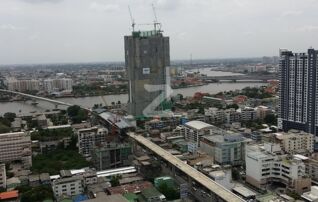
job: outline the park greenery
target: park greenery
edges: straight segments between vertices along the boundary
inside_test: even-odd
[[[71,106],[67,108],[67,113],[70,118],[71,119],[73,123],[81,123],[83,121],[87,120],[88,116],[86,111],[79,106],[77,105],[73,105],[75,106]]]
[[[49,173],[50,175],[54,175],[59,174],[59,171],[62,170],[75,169],[79,169],[85,167],[89,167],[91,164],[75,150],[67,149],[58,149],[53,151],[52,151],[45,154],[39,154],[34,157],[33,158],[32,162],[33,164],[31,169],[33,173]]]

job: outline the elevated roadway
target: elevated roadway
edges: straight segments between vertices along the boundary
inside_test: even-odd
[[[219,198],[223,200],[223,201],[238,202],[243,202],[244,200],[221,185],[217,183],[202,173],[185,163],[165,150],[159,146],[144,137],[140,135],[136,135],[135,133],[128,133],[129,138],[130,137],[136,141],[140,144],[146,147],[153,152],[167,161],[171,164],[176,167],[187,175],[191,178],[199,183],[205,187]]]
[[[14,94],[19,95],[25,97],[31,98],[36,100],[40,100],[52,103],[56,105],[73,106],[74,104],[64,102],[60,101],[47,98],[36,96],[28,94],[15,91],[8,90],[2,89],[0,89],[0,92],[10,94]],[[91,111],[91,109],[80,106],[82,108],[88,111]]]

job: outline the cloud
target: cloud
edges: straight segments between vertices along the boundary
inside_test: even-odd
[[[35,3],[33,4],[40,3],[58,3],[64,0],[19,0],[22,1],[29,3]]]
[[[311,32],[318,31],[318,26],[316,25],[307,25],[300,27],[296,28],[296,31],[303,32]]]
[[[291,11],[286,11],[281,14],[281,17],[284,17],[297,16],[301,15],[303,12],[304,11],[289,10]]]
[[[103,12],[114,12],[119,10],[119,6],[116,4],[103,4],[95,2],[94,2],[92,3],[91,3],[89,8],[96,11]]]
[[[18,27],[14,25],[10,24],[1,24],[0,26],[0,30],[11,30],[12,31],[24,29],[22,27]]]

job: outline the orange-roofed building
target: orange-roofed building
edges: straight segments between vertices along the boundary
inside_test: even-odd
[[[18,199],[19,195],[17,190],[13,190],[15,191],[4,192],[0,193],[0,201],[3,202],[15,202],[19,201]]]

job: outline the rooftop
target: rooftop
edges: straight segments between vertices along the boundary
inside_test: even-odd
[[[4,192],[0,193],[0,200],[4,200],[9,199],[18,198],[19,195],[17,190],[13,190],[15,191]]]
[[[206,129],[210,129],[214,127],[213,125],[200,121],[190,121],[186,123],[185,124],[185,125],[194,129],[199,130]]]

